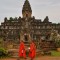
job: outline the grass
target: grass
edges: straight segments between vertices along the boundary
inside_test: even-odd
[[[51,56],[60,56],[60,52],[56,51],[51,51]]]

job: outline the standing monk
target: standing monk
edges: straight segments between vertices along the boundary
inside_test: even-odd
[[[23,41],[21,41],[19,49],[19,57],[22,57],[26,59],[26,53],[25,46]]]
[[[30,45],[29,56],[31,59],[32,60],[35,58],[36,54],[36,47],[34,41],[32,41]]]

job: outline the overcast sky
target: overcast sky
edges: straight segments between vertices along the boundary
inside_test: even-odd
[[[36,19],[42,19],[42,22],[47,15],[49,17],[49,21],[55,23],[60,23],[60,0],[29,0],[32,10],[32,16],[35,16]],[[12,18],[22,16],[22,8],[25,0],[0,0],[0,23],[4,21],[4,17],[10,18],[8,17],[14,17]]]

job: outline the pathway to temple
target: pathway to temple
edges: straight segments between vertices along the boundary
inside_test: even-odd
[[[39,56],[41,57],[37,57],[33,60],[60,60],[60,57],[56,57],[48,56]],[[5,59],[0,59],[1,60],[17,60],[17,58],[7,58]],[[28,57],[26,60],[30,60]],[[21,59],[19,60],[23,60],[25,59]]]

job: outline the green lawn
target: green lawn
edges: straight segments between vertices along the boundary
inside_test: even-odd
[[[60,52],[56,51],[51,51],[51,56],[60,56]]]

